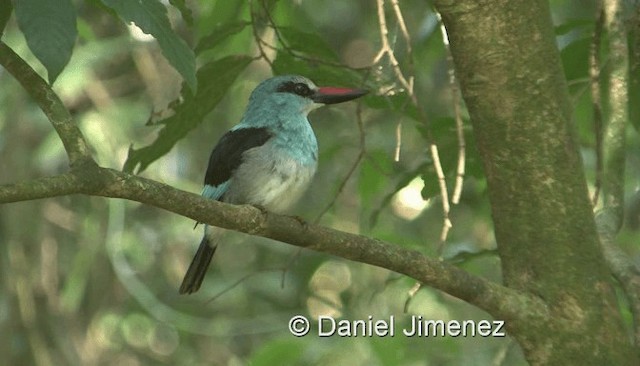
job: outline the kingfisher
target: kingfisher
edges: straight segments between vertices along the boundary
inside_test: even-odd
[[[319,87],[305,77],[294,75],[283,75],[270,78],[260,83],[251,94],[246,110],[240,122],[223,135],[211,152],[205,177],[202,195],[207,198],[233,204],[250,204],[277,213],[283,213],[303,195],[317,169],[318,151],[317,139],[307,117],[311,111],[323,105],[341,103],[358,98],[366,94],[367,90],[335,87]],[[180,294],[194,293],[200,288],[221,236],[223,230],[205,224],[203,237],[179,289]]]

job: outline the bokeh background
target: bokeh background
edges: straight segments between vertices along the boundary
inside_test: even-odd
[[[300,314],[313,318],[323,314],[347,320],[387,319],[394,314],[398,328],[408,324],[411,315],[440,320],[492,319],[489,315],[457,299],[426,287],[411,296],[416,281],[386,270],[238,233],[229,233],[216,254],[202,290],[194,296],[179,296],[177,289],[201,237],[201,228],[186,218],[135,202],[95,197],[73,196],[0,206],[0,353],[8,365],[273,365],[525,365],[519,347],[510,338],[456,337],[409,338],[399,335],[391,337],[320,338],[312,334],[298,339],[286,330],[290,317]],[[372,236],[437,257],[443,215],[428,151],[425,124],[415,121],[410,107],[392,96],[403,95],[387,59],[374,62],[381,45],[375,0],[336,1],[303,0],[267,2],[271,22],[318,35],[338,56],[340,62],[358,74],[373,94],[363,100],[316,110],[310,117],[320,145],[320,166],[313,184],[292,214],[341,230]],[[130,147],[139,148],[154,141],[160,128],[145,122],[159,118],[181,89],[181,78],[164,59],[156,42],[133,26],[127,26],[94,2],[76,1],[79,37],[72,59],[54,86],[93,148],[93,155],[102,166],[122,169]],[[447,58],[437,17],[427,1],[409,0],[400,3],[412,41],[409,50],[388,7],[390,38],[404,72],[415,77],[415,91],[428,118],[452,189],[458,152]],[[68,161],[59,139],[41,111],[6,71],[0,68],[0,185],[66,171]],[[209,154],[220,135],[240,120],[251,89],[275,72],[266,61],[256,60],[239,76],[216,109],[172,150],[139,174],[188,191],[200,192]],[[467,173],[461,203],[451,208],[452,227],[441,256],[475,274],[501,282],[484,179],[466,119]],[[594,141],[587,69],[587,52],[594,25],[594,7],[591,1],[550,1],[568,82],[575,105],[574,113],[590,185],[594,176]],[[225,22],[251,19],[252,11],[264,10],[263,2],[187,1],[194,14],[194,25],[186,24],[178,11],[167,4],[174,29],[192,46]],[[231,54],[259,55],[251,26],[199,55],[199,64]],[[43,75],[47,73],[32,55],[13,18],[2,39]],[[638,188],[640,154],[637,131],[629,129],[628,195]],[[633,256],[637,256],[637,203],[630,204],[631,219],[620,236],[620,244]],[[321,70],[305,75],[319,83],[334,81],[342,68],[334,75]],[[270,27],[262,27],[260,36],[277,44]],[[402,137],[399,160],[394,160],[399,125]],[[264,49],[271,58],[283,49]]]

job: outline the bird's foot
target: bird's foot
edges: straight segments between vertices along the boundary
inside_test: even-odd
[[[259,210],[260,210],[263,215],[266,215],[269,211],[264,206],[257,204],[250,205]]]
[[[299,222],[299,223],[305,230],[307,229],[309,225],[308,221],[303,218],[303,217],[297,215],[293,215],[295,216],[292,216],[295,220]]]

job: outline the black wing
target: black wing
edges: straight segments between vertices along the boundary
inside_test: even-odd
[[[229,180],[232,174],[242,162],[242,154],[249,149],[260,146],[267,142],[273,135],[264,127],[262,128],[243,128],[227,132],[219,141],[211,153],[205,178],[204,183],[214,187]]]

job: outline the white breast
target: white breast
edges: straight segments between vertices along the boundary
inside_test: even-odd
[[[284,153],[273,153],[272,146],[264,146],[249,150],[243,154],[243,163],[235,172],[230,182],[229,189],[225,194],[224,200],[231,203],[260,205],[271,211],[280,213],[285,211],[299,200],[307,188],[316,170],[316,163],[303,165]]]

